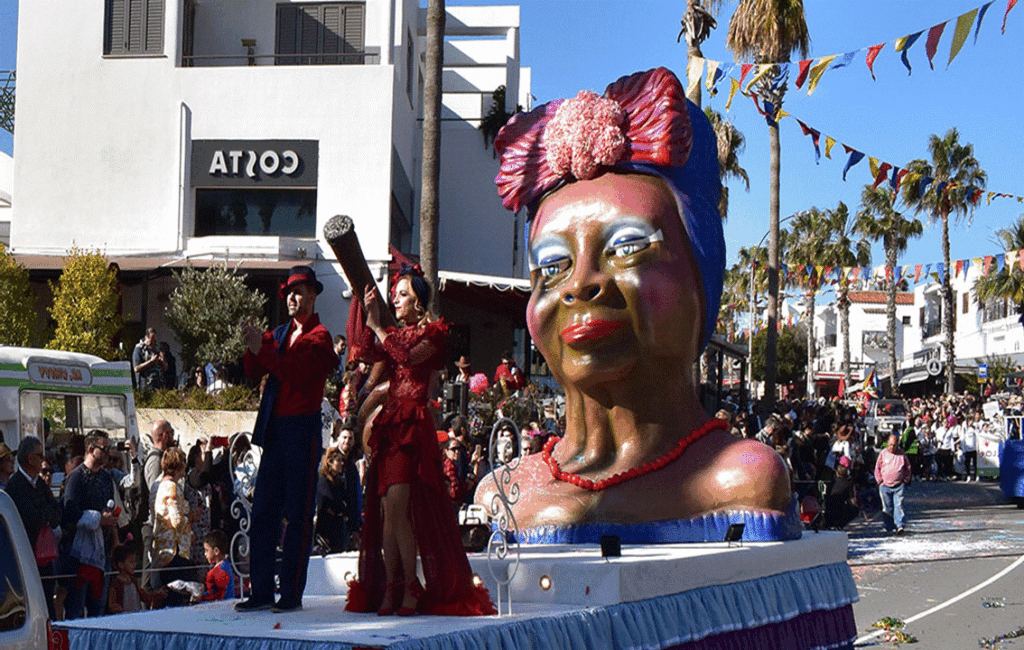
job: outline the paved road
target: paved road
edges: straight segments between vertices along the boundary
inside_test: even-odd
[[[918,638],[917,648],[942,649],[979,648],[979,641],[1005,635],[1024,626],[1024,511],[1007,502],[995,482],[968,483],[913,483],[904,502],[908,513],[907,534],[899,538],[885,532],[880,514],[868,520],[859,518],[846,528],[850,537],[849,560],[861,598],[853,608],[861,637],[857,647],[895,647],[873,634],[872,623],[886,616],[907,620],[907,631]],[[992,647],[1024,648],[1024,637]]]

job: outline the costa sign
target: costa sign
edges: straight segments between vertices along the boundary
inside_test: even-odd
[[[208,174],[238,175],[243,173],[250,178],[256,178],[257,159],[260,171],[269,175],[280,172],[292,176],[298,170],[300,161],[298,154],[292,150],[284,150],[279,154],[272,149],[258,154],[253,150],[244,151],[240,150],[217,150],[213,154]],[[244,159],[244,166],[239,164]]]
[[[317,185],[318,142],[307,140],[264,140],[258,141],[236,140],[193,140],[192,145],[192,187],[237,187],[270,186],[313,187]]]

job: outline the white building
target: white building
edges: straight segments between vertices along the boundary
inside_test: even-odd
[[[276,288],[292,264],[311,264],[327,288],[317,307],[331,332],[343,332],[348,303],[340,270],[322,236],[322,227],[333,214],[351,215],[371,270],[384,281],[390,245],[405,253],[417,253],[425,12],[416,0],[367,0],[355,2],[294,2],[271,0],[110,0],[67,4],[56,22],[47,3],[22,3],[19,9],[18,69],[10,247],[38,281],[56,277],[69,247],[98,248],[120,265],[130,342],[147,325],[156,326],[161,340],[174,341],[160,317],[174,283],[169,270],[187,264],[237,263],[271,300],[271,321],[284,316]],[[513,341],[514,324],[475,292],[514,287],[522,305],[524,280],[515,280],[516,220],[501,207],[493,182],[498,164],[476,128],[498,85],[509,89],[506,109],[530,105],[529,70],[519,70],[519,7],[453,7],[448,10],[442,150],[440,269],[453,271],[442,293],[444,314],[461,326],[460,352],[492,360]]]

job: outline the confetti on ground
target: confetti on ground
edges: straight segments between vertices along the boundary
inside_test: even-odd
[[[885,630],[896,630],[905,628],[905,624],[901,619],[893,617],[884,617],[873,623],[872,627]]]
[[[995,650],[1002,647],[1002,642],[1006,640],[1022,637],[1024,637],[1024,627],[1019,628],[1006,634],[990,638],[983,638],[979,640],[979,647],[985,650]]]

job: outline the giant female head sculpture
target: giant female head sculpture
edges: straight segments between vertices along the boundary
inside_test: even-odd
[[[626,538],[641,542],[652,524],[672,526],[671,540],[718,534],[715,526],[746,519],[767,538],[793,536],[783,512],[791,502],[785,466],[772,450],[753,441],[738,441],[703,411],[692,381],[692,366],[712,334],[719,307],[725,259],[721,221],[716,208],[721,190],[714,133],[706,117],[685,97],[678,79],[666,69],[657,69],[625,77],[610,85],[602,97],[584,90],[573,99],[553,102],[513,118],[494,141],[503,160],[496,182],[506,208],[530,211],[529,254],[532,287],[527,316],[531,336],[566,392],[566,436],[523,462],[516,473],[523,497],[516,507],[516,519],[530,531],[524,538],[551,541],[586,541],[609,525],[627,525]],[[488,503],[493,486],[485,481],[476,500]]]

